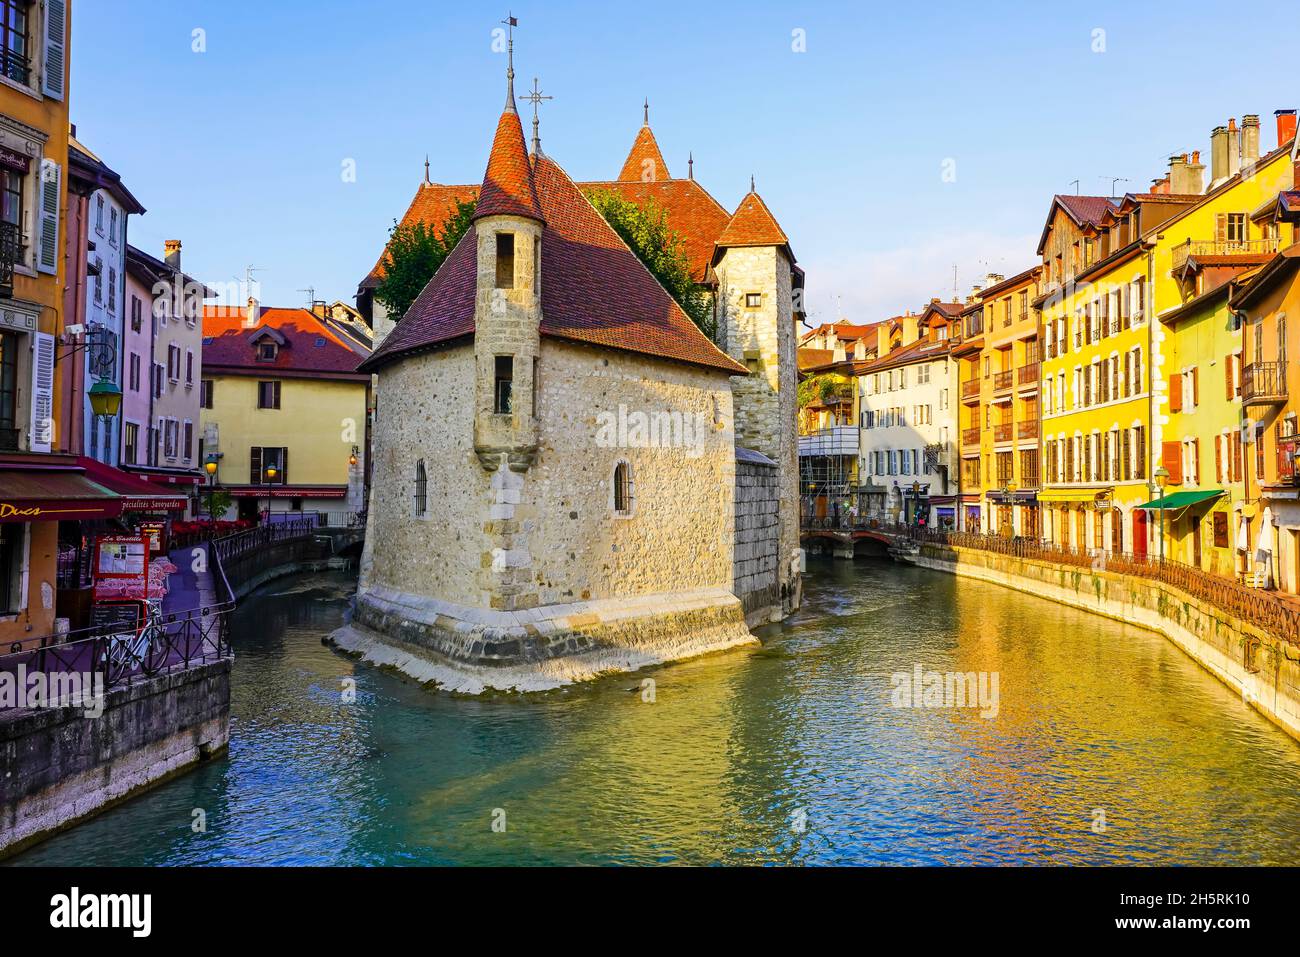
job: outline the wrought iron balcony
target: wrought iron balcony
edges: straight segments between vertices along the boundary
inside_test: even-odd
[[[1031,385],[1037,385],[1040,378],[1041,366],[1040,362],[1035,361],[1022,366],[1017,371],[1017,378],[1018,384],[1022,386]]]
[[[12,298],[14,293],[14,276],[15,266],[22,261],[23,250],[19,227],[11,223],[0,221],[0,297]]]
[[[3,48],[0,52],[0,70],[6,78],[25,86],[29,84],[31,69],[30,62],[26,56],[11,49]]]
[[[997,392],[1009,389],[1014,385],[1014,372],[1011,370],[1005,370],[994,373],[993,390]]]
[[[994,442],[1004,442],[1012,440],[1013,428],[1013,423],[1009,422],[1003,423],[996,423],[993,427]]]
[[[1242,378],[1242,396],[1245,404],[1279,404],[1287,402],[1286,372],[1284,364],[1275,362],[1254,362],[1244,368]]]
[[[964,447],[978,447],[980,444],[980,428],[969,428],[962,431],[962,443]]]
[[[1018,422],[1016,428],[1018,439],[1026,439],[1037,438],[1039,431],[1039,425],[1037,419],[1030,419],[1024,421]]]
[[[1300,453],[1300,437],[1294,436],[1277,438],[1277,484],[1287,486],[1300,486],[1300,467],[1297,467],[1297,458]]]
[[[974,378],[961,383],[961,395],[963,399],[967,398],[978,397],[980,393],[980,379]]]

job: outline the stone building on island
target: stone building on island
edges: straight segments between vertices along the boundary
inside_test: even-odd
[[[715,294],[719,347],[681,309],[535,137],[528,151],[511,84],[480,188],[452,187],[477,200],[472,227],[395,326],[375,317],[377,349],[358,369],[377,376],[371,494],[366,545],[353,621],[332,638],[345,651],[452,689],[538,688],[754,642],[749,626],[780,619],[799,605],[795,423],[796,289],[803,281],[783,231],[753,190],[731,217],[691,180],[662,181],[619,180],[624,191],[676,195],[664,208],[682,237],[698,281]],[[654,139],[646,126],[632,153],[645,153]]]

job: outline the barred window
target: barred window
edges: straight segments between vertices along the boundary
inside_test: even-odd
[[[416,462],[414,493],[414,507],[416,516],[424,516],[427,511],[427,474],[424,460],[422,459]]]
[[[634,499],[634,493],[630,463],[621,460],[615,467],[613,479],[613,508],[616,515],[626,517],[632,514]]]

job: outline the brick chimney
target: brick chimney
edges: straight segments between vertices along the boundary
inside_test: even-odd
[[[182,242],[179,240],[164,240],[164,259],[168,266],[179,271],[181,267],[181,256]]]
[[[1242,166],[1254,165],[1260,157],[1260,120],[1258,115],[1249,114],[1244,116],[1242,122]]]
[[[1295,138],[1297,130],[1297,114],[1295,109],[1280,109],[1275,112],[1277,135],[1278,141],[1276,146],[1281,147]]]

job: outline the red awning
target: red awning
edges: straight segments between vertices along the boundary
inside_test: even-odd
[[[75,521],[112,518],[121,514],[123,502],[113,491],[94,482],[73,469],[44,469],[24,470],[0,470],[0,523],[43,521]]]
[[[146,466],[124,466],[121,470],[126,474],[147,482],[164,485],[171,485],[193,487],[204,483],[204,477],[197,473],[193,473],[166,471],[152,471]]]
[[[88,478],[120,495],[122,511],[136,511],[157,512],[183,510],[187,504],[187,497],[183,494],[170,494],[160,489],[154,484],[88,457],[78,457],[77,464],[85,470]]]

